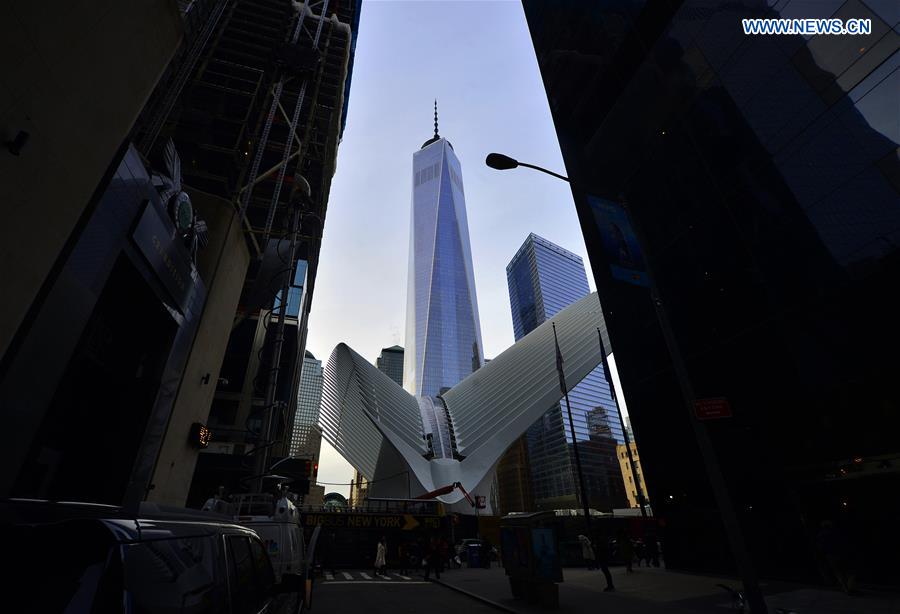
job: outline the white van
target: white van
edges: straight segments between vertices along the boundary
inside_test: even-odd
[[[303,575],[305,560],[305,545],[302,531],[297,523],[276,522],[259,520],[241,521],[240,524],[256,532],[264,544],[274,569],[276,577],[276,582],[280,582],[283,574],[296,574]]]
[[[259,495],[239,495],[234,498],[238,514],[234,519],[237,523],[256,532],[264,544],[275,571],[276,582],[281,582],[282,574],[293,574],[304,575],[306,555],[304,537],[300,524],[299,510],[288,498],[284,497],[278,500],[271,515],[258,514],[266,509],[271,509],[271,498],[266,506]],[[242,511],[251,512],[243,515]]]

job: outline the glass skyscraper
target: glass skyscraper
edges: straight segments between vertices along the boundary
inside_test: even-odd
[[[310,351],[305,352],[298,393],[297,404],[290,449],[290,457],[304,457],[311,456],[317,460],[319,456],[321,444],[321,434],[317,426],[322,398],[323,371],[322,362],[316,359]]]
[[[580,257],[532,233],[506,267],[515,337],[517,341],[563,309],[589,293],[585,268]],[[569,392],[575,435],[578,441],[589,502],[592,506],[603,509],[624,506],[624,487],[616,456],[615,446],[624,440],[602,363]],[[577,479],[572,451],[572,436],[563,400],[553,405],[525,434],[535,503],[539,507],[555,507],[572,504],[577,494]]]
[[[399,385],[403,386],[404,348],[395,345],[391,347],[382,349],[381,353],[376,361],[376,367],[387,375]]]
[[[445,388],[452,387],[482,365],[483,354],[461,170],[460,164],[449,141],[439,136],[435,110],[435,133],[413,157],[412,202],[405,357],[403,385],[410,394],[426,397],[436,396]]]

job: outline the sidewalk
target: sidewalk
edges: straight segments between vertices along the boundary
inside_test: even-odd
[[[564,614],[587,612],[606,612],[617,614],[727,613],[732,604],[728,594],[715,584],[724,584],[739,590],[741,584],[733,579],[676,572],[663,569],[636,568],[634,574],[627,574],[622,567],[611,568],[616,592],[604,593],[605,582],[601,573],[580,568],[564,568],[564,581],[559,587],[560,612]],[[765,581],[762,585],[769,611],[773,614],[780,608],[802,614],[900,614],[900,594],[865,591],[862,597],[849,597],[835,590]],[[460,569],[443,573],[439,582],[445,586],[468,593],[510,612],[533,614],[546,611],[536,606],[512,599],[508,581],[502,568],[489,569]]]

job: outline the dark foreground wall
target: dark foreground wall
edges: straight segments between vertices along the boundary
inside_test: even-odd
[[[750,552],[761,575],[830,582],[821,552],[821,524],[829,519],[838,529],[843,556],[858,568],[860,580],[894,585],[900,511],[900,395],[896,386],[900,332],[896,312],[900,274],[900,121],[899,15],[884,3],[816,2],[816,14],[779,14],[762,2],[525,2],[524,6],[569,175],[654,506],[665,527],[667,565],[684,569],[730,570],[734,565],[693,429],[694,412],[672,367],[672,347],[681,356],[695,398],[725,398],[732,415],[699,423],[709,436]],[[740,19],[747,17],[827,17],[872,18],[873,34],[856,37],[744,36]],[[674,344],[665,344],[658,313],[669,317]],[[649,299],[654,280],[659,289],[660,313]]]

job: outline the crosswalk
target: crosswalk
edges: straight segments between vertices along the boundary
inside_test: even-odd
[[[376,573],[372,573],[360,571],[340,571],[335,573],[327,572],[324,573],[324,582],[415,582],[421,580],[421,578],[415,578],[395,572]]]

